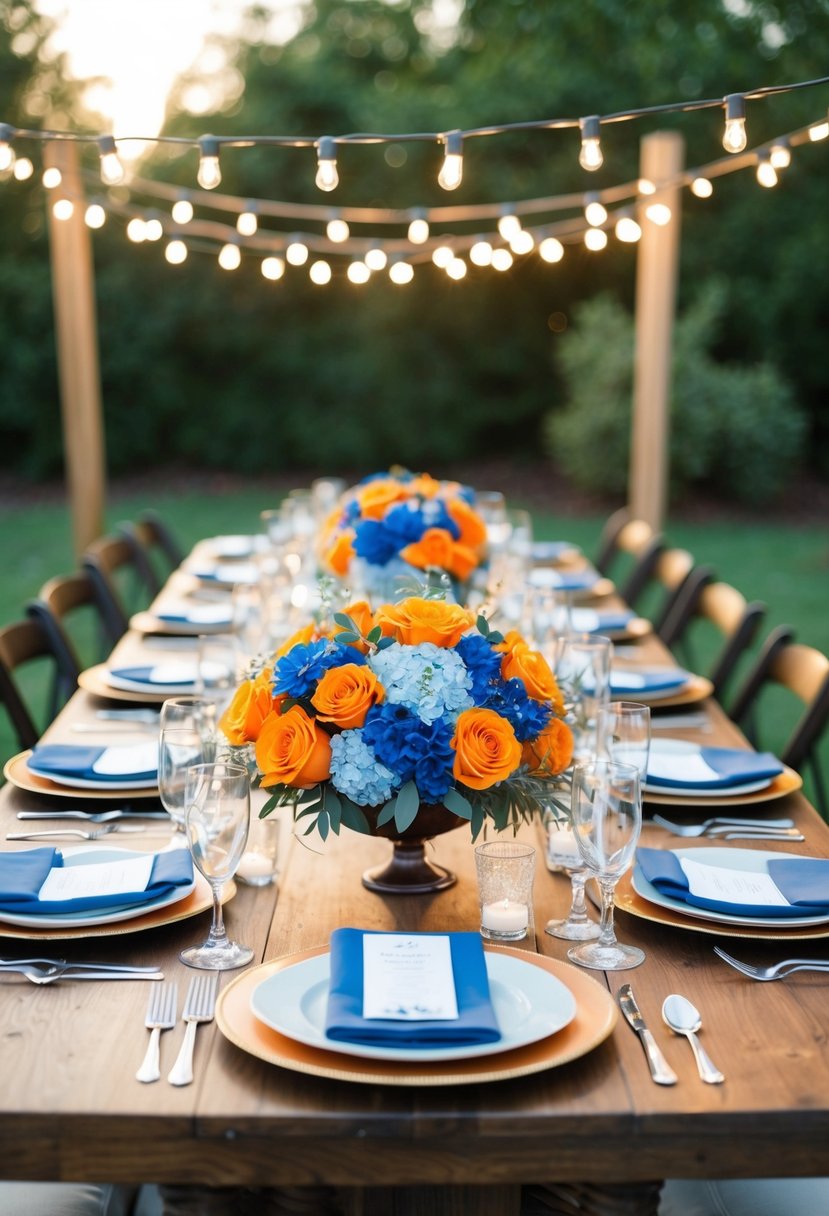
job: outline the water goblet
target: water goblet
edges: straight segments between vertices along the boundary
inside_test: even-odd
[[[190,947],[180,952],[180,958],[187,966],[213,970],[227,970],[244,966],[254,958],[253,950],[228,938],[223,919],[221,897],[223,885],[234,875],[244,851],[249,829],[250,805],[249,775],[245,768],[222,761],[196,765],[187,769],[185,787],[187,841],[193,862],[210,885],[213,899],[212,922],[208,937],[201,945]]]
[[[208,740],[197,725],[192,722],[188,725],[180,724],[162,726],[159,735],[158,785],[161,803],[167,811],[176,832],[184,832],[186,813],[186,772],[191,765],[213,761],[215,754],[215,742],[212,735]]]
[[[637,702],[611,701],[602,711],[600,726],[601,745],[604,755],[609,759],[634,766],[639,771],[640,783],[644,782],[647,770],[651,735],[651,712],[649,707]]]
[[[614,890],[619,879],[631,864],[641,828],[641,790],[638,768],[612,760],[598,759],[575,767],[573,777],[572,818],[577,846],[589,873],[596,878],[601,891],[602,905],[600,931],[597,940],[574,946],[567,952],[571,961],[586,967],[611,971],[630,969],[641,964],[645,956],[643,950],[617,942],[614,928]]]
[[[213,634],[198,636],[197,685],[199,695],[204,699],[213,703],[218,718],[232,699],[243,673],[244,658],[241,641],[236,634]]]

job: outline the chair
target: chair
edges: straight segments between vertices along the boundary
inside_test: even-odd
[[[177,568],[184,559],[185,554],[183,549],[167,525],[158,513],[152,510],[146,510],[139,515],[137,523],[143,530],[151,545],[156,544],[163,550],[172,570]]]
[[[24,667],[38,660],[47,659],[54,668],[55,656],[50,644],[49,638],[40,622],[30,619],[13,622],[0,630],[0,700],[4,704],[22,751],[28,749],[37,744],[40,734],[15,674],[18,668]]]
[[[107,616],[102,612],[94,583],[87,571],[79,571],[72,574],[54,577],[42,587],[38,597],[26,605],[27,616],[41,624],[57,661],[49,712],[53,717],[77,687],[78,677],[83,668],[106,657],[121,634],[112,630]]]
[[[145,550],[122,535],[100,537],[88,547],[82,556],[82,565],[92,582],[107,633],[117,641],[129,629],[129,618],[132,612],[147,606],[160,587]]]
[[[804,706],[794,728],[778,755],[784,763],[798,771],[808,768],[814,781],[817,807],[825,817],[829,812],[829,803],[817,752],[817,748],[829,720],[829,658],[816,649],[793,641],[793,631],[787,626],[780,626],[771,632],[734,699],[730,712],[731,717],[744,731],[753,744],[757,745],[758,702],[768,686],[775,685],[786,690]]]
[[[712,642],[714,646],[712,663],[706,674],[713,684],[713,696],[722,703],[725,686],[730,681],[741,658],[752,644],[767,607],[760,601],[748,602],[736,588],[725,582],[710,582],[707,578],[699,585],[693,583],[682,591],[663,626],[660,636],[667,646],[677,652],[687,667],[698,672],[701,668],[694,656],[700,647],[710,650]]]
[[[665,547],[663,537],[654,531],[644,520],[631,519],[625,508],[610,516],[602,531],[598,553],[594,563],[598,571],[605,576],[616,570],[620,558],[627,556],[627,572],[622,582],[614,573],[619,594],[631,607],[636,603],[652,575],[660,554]]]
[[[139,562],[142,557],[146,560],[151,581],[150,586],[153,596],[159,592],[163,583],[172,571],[178,568],[184,557],[184,553],[168,527],[155,512],[147,511],[140,515],[136,521],[125,521],[119,524],[116,529],[135,549]]]

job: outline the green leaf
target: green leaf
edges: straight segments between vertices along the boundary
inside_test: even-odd
[[[259,818],[264,820],[279,804],[279,794],[275,793],[270,796],[262,807],[259,812]]]
[[[486,816],[483,806],[477,805],[473,807],[471,823],[472,837],[473,842],[477,839],[484,825]]]
[[[340,798],[334,789],[330,786],[325,786],[323,793],[323,808],[330,821],[331,830],[338,836],[342,818],[342,806]]]
[[[498,631],[491,631],[488,636],[488,640],[494,647],[501,644],[505,641],[503,634]]]
[[[354,621],[348,614],[340,612],[335,612],[333,615],[333,619],[335,623],[348,630],[356,632],[359,632],[357,625]]]
[[[328,814],[324,811],[321,811],[317,820],[317,827],[322,840],[325,841],[329,834],[330,823]]]
[[[487,618],[480,613],[477,618],[476,625],[478,630],[484,637],[488,637],[490,633],[490,627]]]
[[[342,813],[341,818],[342,824],[351,830],[364,834],[371,834],[371,828],[368,820],[362,809],[349,799],[342,798]]]
[[[394,643],[394,638],[390,636],[384,636],[377,644],[378,651],[383,650]]]
[[[409,781],[402,788],[398,794],[395,803],[394,819],[397,830],[403,832],[412,824],[418,812],[420,804],[420,798],[415,781]]]
[[[372,628],[366,637],[366,641],[371,644],[375,645],[379,642],[383,635],[381,626],[377,625]]]
[[[334,640],[341,645],[349,645],[357,642],[361,640],[361,636],[357,633],[349,631],[343,631],[337,634],[336,633]]]
[[[323,801],[322,797],[317,797],[312,803],[300,811],[298,810],[295,811],[295,820],[297,821],[302,818],[321,812],[323,805]]]
[[[396,799],[391,799],[380,811],[377,818],[377,827],[382,826],[389,822],[394,818],[396,803]]]
[[[455,814],[465,819],[470,820],[473,813],[472,805],[456,788],[450,788],[444,796],[443,801],[445,806]]]

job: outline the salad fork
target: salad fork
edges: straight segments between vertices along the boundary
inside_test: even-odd
[[[190,983],[181,1019],[186,1023],[185,1036],[177,1058],[167,1078],[172,1085],[181,1086],[191,1083],[193,1079],[192,1059],[197,1025],[201,1022],[210,1022],[214,1017],[218,980],[218,974],[214,972],[200,974],[193,977]]]
[[[93,831],[71,828],[59,828],[26,833],[12,833],[6,835],[6,840],[13,841],[21,841],[55,837],[63,838],[68,837],[90,840],[96,840],[113,833],[141,833],[145,830],[143,826],[114,823],[109,823]]]
[[[37,961],[7,964],[0,968],[0,975],[11,974],[20,974],[35,985],[47,985],[62,979],[73,980],[163,980],[163,973],[159,971],[138,971],[107,969],[73,968],[73,964],[53,962],[49,964]]]
[[[829,972],[829,960],[807,959],[801,959],[795,958],[784,960],[776,964],[764,966],[757,966],[745,963],[732,957],[720,948],[715,946],[714,951],[717,955],[734,968],[748,977],[760,981],[772,981],[785,978],[794,972],[801,970],[809,970],[821,972]]]
[[[135,1075],[137,1080],[143,1083],[149,1083],[160,1079],[160,1036],[162,1031],[175,1027],[178,996],[177,984],[173,982],[165,982],[152,990],[149,998],[145,1024],[146,1028],[150,1030],[150,1037],[143,1061]]]
[[[784,837],[793,835],[794,822],[791,818],[775,819],[756,819],[720,817],[712,817],[699,824],[678,824],[655,813],[652,817],[653,823],[666,829],[679,836],[691,838],[724,832],[743,831],[760,831]]]

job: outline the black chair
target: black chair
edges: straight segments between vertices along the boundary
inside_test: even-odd
[[[693,582],[682,591],[659,634],[665,644],[677,654],[688,668],[706,674],[713,684],[713,696],[722,703],[726,686],[734,676],[737,666],[752,644],[766,612],[766,605],[759,601],[748,602],[736,588],[724,582],[711,582],[706,578],[699,587]],[[703,650],[713,655],[707,668],[701,665],[699,656]]]
[[[91,579],[108,634],[117,641],[129,629],[129,619],[133,612],[146,608],[160,587],[146,552],[123,535],[100,537],[88,547],[82,556],[82,566]]]
[[[146,510],[139,515],[137,525],[142,531],[146,544],[159,546],[166,556],[171,569],[177,568],[185,558],[185,552],[167,524],[158,513],[152,510]]]
[[[153,595],[157,594],[171,572],[179,567],[184,557],[183,551],[169,528],[156,512],[148,511],[141,514],[136,521],[124,521],[118,525],[116,531],[132,545],[138,562],[146,561],[151,581],[150,585]]]
[[[53,717],[78,686],[78,677],[82,669],[106,658],[123,632],[112,628],[108,615],[102,612],[96,588],[88,571],[79,571],[72,574],[53,577],[42,587],[38,597],[26,605],[27,616],[42,626],[56,660],[56,669],[50,701],[50,713]]]
[[[54,681],[56,658],[46,632],[37,620],[29,619],[13,622],[0,629],[0,700],[6,709],[21,750],[32,748],[37,742],[41,733],[21,688],[18,673],[20,668],[28,668],[41,660],[46,660],[51,668]]]
[[[829,814],[829,804],[817,749],[829,721],[829,658],[816,649],[793,641],[793,629],[781,625],[770,633],[735,698],[729,713],[754,745],[758,747],[760,702],[769,686],[775,685],[788,691],[802,708],[791,733],[780,751],[780,760],[800,772],[807,768],[814,781],[817,805],[823,815]],[[779,709],[775,705],[775,721],[780,719]]]
[[[659,557],[665,547],[664,538],[643,520],[631,519],[625,508],[611,515],[603,528],[598,551],[594,564],[600,573],[615,580],[618,592],[629,606],[634,607],[651,579]]]

